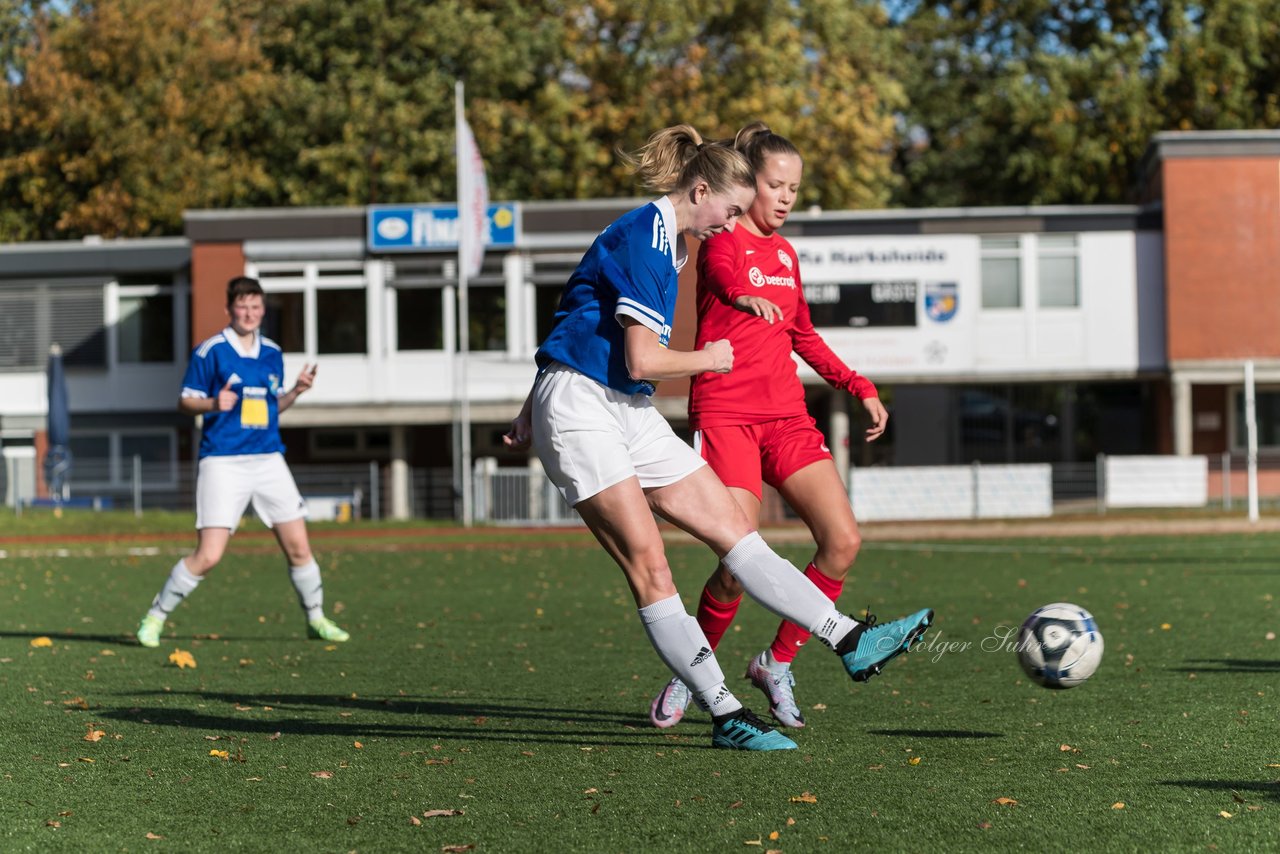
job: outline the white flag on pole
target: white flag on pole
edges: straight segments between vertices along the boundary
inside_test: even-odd
[[[460,99],[456,115],[456,132],[458,165],[460,238],[465,254],[463,261],[467,277],[475,277],[480,273],[488,234],[487,218],[489,203],[488,185],[483,160],[463,111]]]

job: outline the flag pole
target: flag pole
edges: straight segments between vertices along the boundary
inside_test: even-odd
[[[459,400],[459,437],[463,526],[469,528],[473,525],[471,423],[469,392],[469,312],[468,283],[472,235],[470,225],[473,212],[469,209],[473,203],[470,170],[464,163],[471,153],[464,144],[464,129],[466,125],[464,106],[464,83],[460,80],[455,82],[455,115],[457,166],[458,232],[458,338],[457,342],[458,352],[455,362],[456,387]]]

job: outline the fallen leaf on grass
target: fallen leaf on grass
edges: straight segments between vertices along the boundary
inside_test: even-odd
[[[229,759],[229,751],[225,750],[212,749],[208,752],[210,756],[214,756],[223,759]]]
[[[357,749],[361,749],[363,748],[363,744],[359,741],[354,741],[353,743],[353,747]]]
[[[790,798],[790,802],[795,803],[817,803],[817,797],[807,791],[798,796],[793,796]]]
[[[105,731],[92,729],[93,724],[88,724],[89,730],[83,740],[90,742],[96,742],[102,739],[106,735]]]
[[[786,822],[787,826],[792,826],[796,824],[796,820],[792,817],[788,817]]]
[[[521,751],[521,755],[531,757],[535,755],[534,751],[530,751],[524,750],[526,751]]]
[[[584,790],[583,794],[594,794],[598,792],[597,788],[592,787]]]
[[[1011,798],[1002,796],[995,799],[991,802],[1000,805],[1018,805],[1018,800]]]
[[[763,846],[763,840],[759,838],[754,840],[744,840],[743,844],[749,846]]]
[[[445,854],[458,854],[475,849],[475,844],[468,844],[464,845],[448,845],[442,846],[441,851]]]
[[[1124,802],[1116,802],[1110,807],[1114,810],[1120,810],[1125,809],[1126,806]]]
[[[414,826],[420,826],[423,822],[415,816],[410,816],[409,819],[410,824]]]
[[[76,697],[72,699],[63,701],[63,705],[68,706],[73,706],[85,710],[89,709],[87,702],[81,697]]]
[[[235,705],[234,708],[237,711],[243,712],[252,710],[252,706]]]
[[[312,776],[318,779],[331,779],[333,776],[332,772],[325,770],[320,771],[316,771],[310,772],[311,776]]]
[[[85,757],[81,757],[76,760],[85,763],[92,764],[96,761],[94,759]]]
[[[1247,808],[1248,811],[1259,811],[1264,808],[1260,805],[1249,805]]]
[[[197,667],[196,661],[190,652],[177,649],[167,657],[169,662],[176,665],[180,669],[184,669],[189,667],[193,669]]]
[[[980,829],[990,829],[992,826],[991,822],[983,821],[976,826]]]
[[[30,646],[36,648],[51,647],[54,645],[50,637],[45,636],[42,636],[31,639]]]
[[[728,809],[736,809],[740,808],[743,804],[743,800],[737,800],[729,805]]]
[[[150,832],[145,833],[145,838],[151,840],[161,840],[166,838],[162,835],[157,834]]]
[[[50,819],[45,822],[45,826],[55,828],[60,828],[62,823],[56,820]]]
[[[920,764],[923,757],[915,756],[908,759],[908,764],[912,766],[916,766]]]
[[[463,810],[455,809],[434,809],[425,811],[422,816],[425,818],[461,816],[466,814]]]
[[[1222,810],[1217,814],[1221,817],[1225,819],[1229,819],[1234,817],[1234,815],[1226,810]]]
[[[768,839],[772,841],[776,841],[780,836],[779,832],[775,830],[770,832]]]

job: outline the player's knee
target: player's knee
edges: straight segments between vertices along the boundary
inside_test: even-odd
[[[862,541],[860,534],[856,527],[826,538],[819,548],[818,560],[824,570],[838,569],[842,579],[859,554]]]
[[[649,598],[658,597],[666,598],[677,593],[669,566],[661,547],[654,549],[647,549],[632,556],[633,560],[629,574],[636,590]]]

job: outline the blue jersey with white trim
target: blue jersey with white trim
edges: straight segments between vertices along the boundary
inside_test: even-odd
[[[238,398],[235,407],[225,412],[214,411],[204,415],[199,457],[283,453],[285,449],[278,430],[278,396],[282,394],[283,360],[280,346],[258,333],[251,351],[241,352],[234,331],[227,329],[205,341],[193,350],[183,381],[182,397],[215,398],[229,381]]]
[[[630,317],[657,333],[661,346],[668,346],[676,303],[678,283],[677,248],[672,239],[675,226],[674,207],[664,197],[625,214],[610,225],[597,237],[565,285],[552,330],[535,355],[540,371],[553,362],[562,363],[608,387],[629,394],[653,394],[654,384],[629,377],[625,359],[625,332],[620,318]]]

